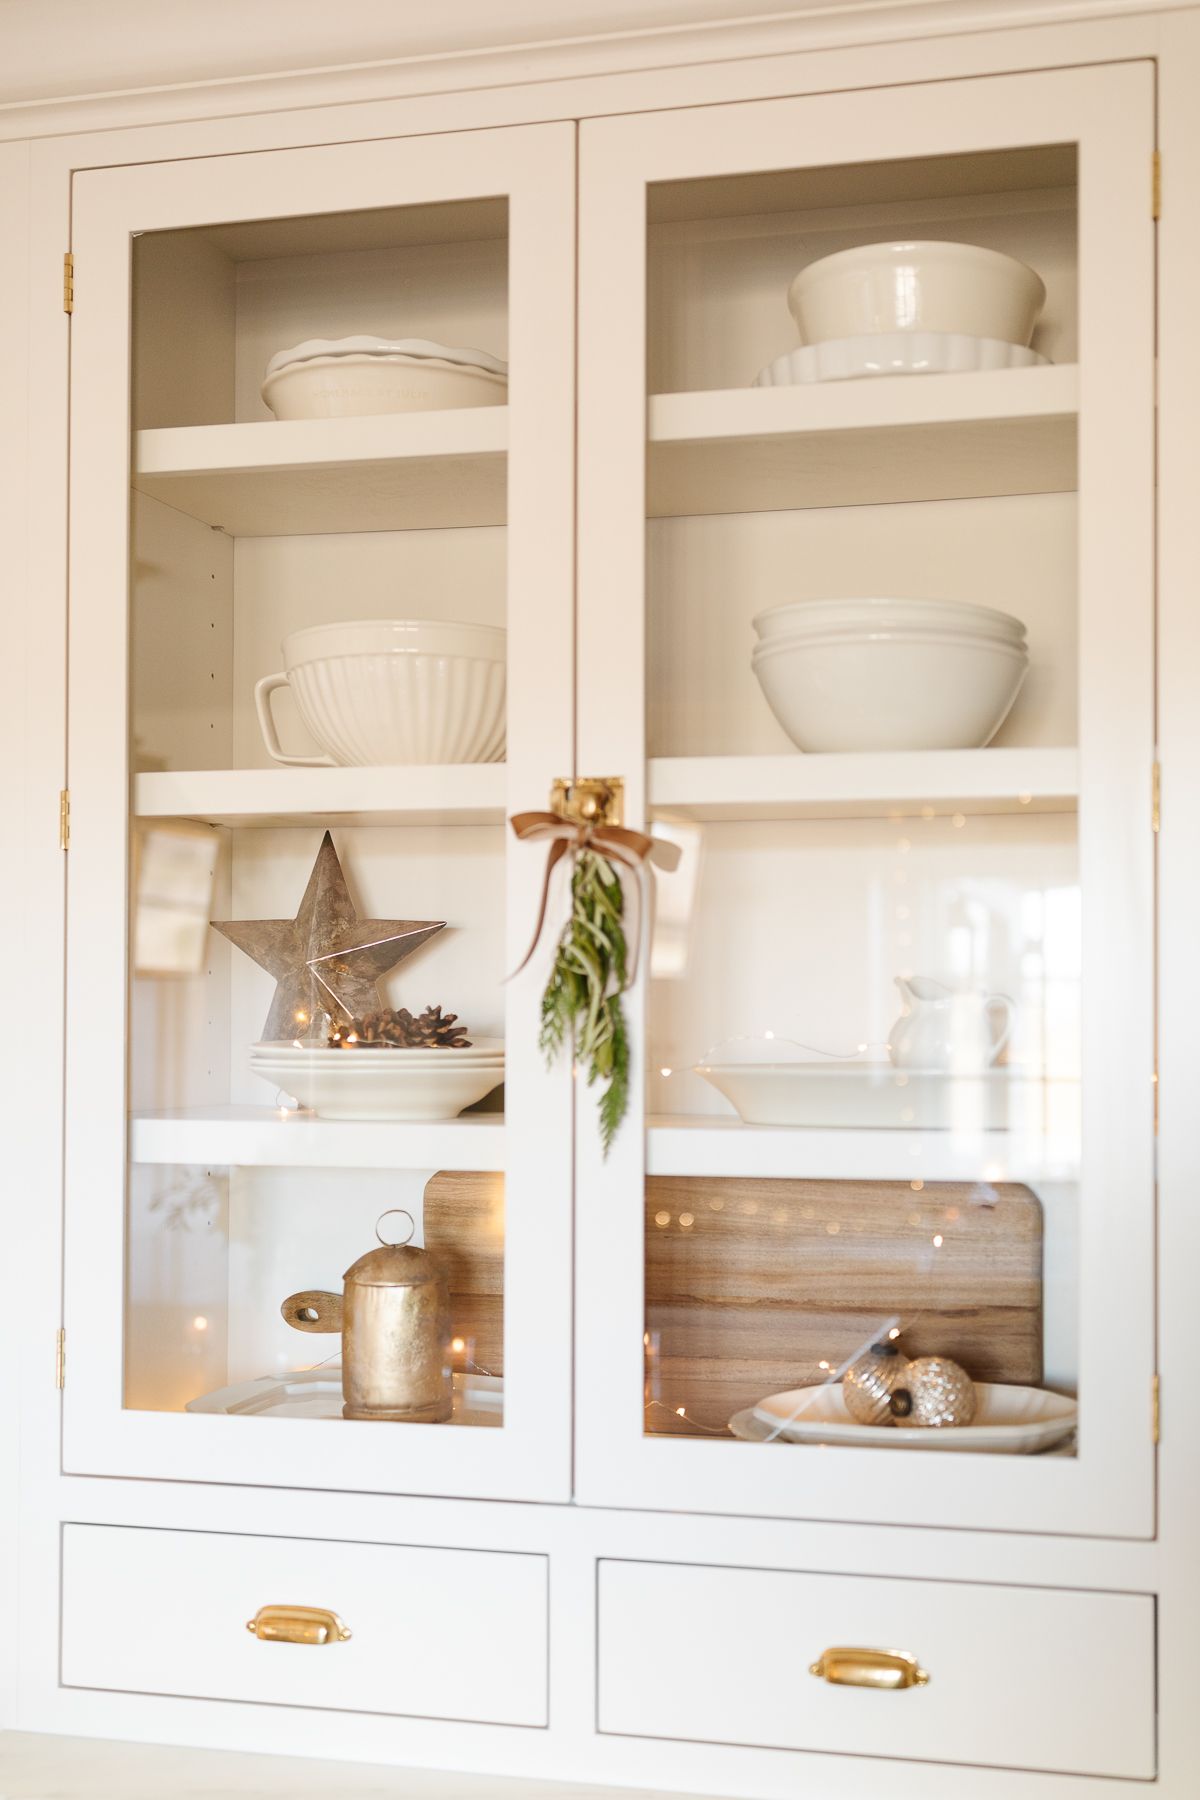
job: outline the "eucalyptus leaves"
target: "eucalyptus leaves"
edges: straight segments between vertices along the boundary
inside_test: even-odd
[[[591,848],[578,851],[571,879],[571,913],[559,938],[553,967],[542,999],[539,1044],[548,1061],[555,1060],[573,1030],[576,1064],[587,1071],[588,1084],[607,1082],[599,1104],[601,1142],[606,1156],[629,1103],[630,1050],[621,997],[627,982],[628,954],[623,920],[624,898],[619,874],[603,856]]]

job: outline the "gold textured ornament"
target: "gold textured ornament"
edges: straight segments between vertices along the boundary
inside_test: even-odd
[[[214,928],[276,978],[277,986],[262,1036],[269,1042],[307,1036],[318,1015],[353,1017],[382,1007],[378,980],[444,927],[446,922],[358,919],[330,833],[326,830],[298,912],[293,920],[211,922]]]
[[[344,1295],[318,1290],[293,1293],[281,1304],[282,1317],[303,1332],[342,1333],[343,1416],[347,1419],[429,1423],[444,1422],[452,1415],[452,1379],[450,1361],[449,1285],[446,1268],[437,1256],[408,1242],[390,1243],[381,1237],[378,1226],[393,1213],[409,1218],[410,1236],[416,1225],[405,1209],[395,1208],[382,1215],[375,1228],[381,1247],[364,1254],[346,1271]]]
[[[848,1368],[842,1381],[843,1395],[848,1415],[857,1423],[871,1425],[888,1425],[895,1423],[896,1411],[893,1407],[893,1396],[907,1385],[908,1362],[892,1341],[884,1341],[875,1344]]]
[[[925,1356],[907,1363],[905,1386],[911,1399],[911,1411],[906,1422],[917,1427],[940,1428],[970,1425],[976,1414],[976,1396],[974,1384],[967,1372],[954,1360],[942,1356]]]

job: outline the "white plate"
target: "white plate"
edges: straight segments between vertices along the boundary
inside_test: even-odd
[[[754,387],[780,387],[882,376],[969,372],[1048,365],[1048,358],[1025,346],[960,333],[897,331],[834,339],[804,345],[773,360],[754,378]]]
[[[319,1117],[355,1121],[431,1122],[450,1120],[492,1092],[504,1079],[503,1059],[475,1062],[452,1049],[428,1053],[429,1061],[409,1061],[411,1053],[401,1050],[371,1052],[312,1050],[285,1047],[250,1057],[251,1070],[272,1086],[288,1094]]]
[[[401,356],[412,359],[433,359],[482,369],[501,376],[507,376],[508,366],[506,362],[484,351],[468,347],[456,347],[418,338],[393,340],[371,335],[354,335],[335,340],[316,339],[304,341],[289,349],[275,353],[268,362],[264,378],[287,366],[316,359],[353,355]]]
[[[474,1038],[468,1046],[457,1048],[438,1048],[393,1046],[341,1049],[329,1047],[322,1041],[273,1040],[252,1045],[250,1052],[252,1063],[282,1059],[307,1066],[333,1062],[340,1065],[350,1056],[368,1055],[372,1057],[403,1058],[403,1067],[447,1066],[447,1058],[454,1057],[455,1064],[502,1063],[504,1059],[504,1040],[497,1038]]]
[[[253,1379],[190,1400],[184,1409],[193,1413],[342,1420],[343,1399],[340,1362]],[[500,1426],[503,1419],[503,1382],[501,1377],[457,1374],[453,1376],[453,1411],[450,1423],[473,1426]]]
[[[968,1076],[899,1071],[889,1063],[866,1064],[852,1063],[784,1062],[777,1063],[713,1063],[697,1065],[694,1071],[724,1095],[746,1124],[788,1126],[813,1129],[834,1128],[922,1129],[971,1131],[1008,1129],[1015,1076],[1003,1068]]]
[[[825,1383],[767,1397],[752,1410],[754,1419],[769,1432],[778,1428],[780,1437],[795,1443],[986,1453],[1030,1454],[1050,1448],[1066,1439],[1077,1427],[1077,1401],[1042,1389],[989,1383],[976,1383],[977,1413],[971,1426],[925,1428],[901,1425],[877,1426],[858,1424],[848,1414],[841,1385]]]

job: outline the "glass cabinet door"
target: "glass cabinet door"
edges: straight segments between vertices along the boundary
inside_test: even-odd
[[[638,1066],[629,1118],[606,1160],[584,1103],[580,1131],[577,1476],[584,1501],[816,1518],[1139,1535],[1153,1531],[1153,379],[1152,68],[1134,65],[765,102],[585,125],[581,140],[579,772],[625,777],[625,821],[676,841],[680,868],[657,878],[657,927],[649,974],[625,1002]]]
[[[85,172],[72,199],[77,300],[72,327],[69,961],[65,1461],[67,1471],[420,1493],[566,1498],[570,1481],[570,1072],[545,1072],[535,1049],[538,995],[532,975],[509,983],[538,893],[532,858],[508,852],[507,814],[540,804],[571,755],[574,127],[556,125]]]

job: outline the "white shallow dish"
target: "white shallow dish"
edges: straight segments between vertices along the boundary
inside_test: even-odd
[[[759,371],[752,385],[756,387],[783,387],[896,375],[915,375],[980,372],[1047,365],[1049,358],[1024,345],[955,332],[909,331],[874,333],[807,344],[779,356]]]
[[[330,1119],[429,1122],[450,1120],[494,1090],[504,1080],[504,1061],[473,1061],[453,1050],[435,1051],[436,1061],[411,1061],[406,1050],[322,1052],[287,1046],[254,1054],[250,1065],[254,1073],[321,1117]]]
[[[457,1062],[470,1065],[504,1063],[504,1039],[472,1036],[469,1046],[453,1049],[397,1046],[333,1048],[320,1039],[266,1040],[251,1047],[251,1063],[276,1059],[282,1053],[302,1050],[311,1064],[340,1063],[354,1056],[391,1056],[405,1058],[404,1067],[439,1066],[447,1056],[453,1056]]]
[[[860,1424],[850,1418],[840,1383],[827,1383],[767,1397],[752,1410],[755,1420],[793,1443],[913,1449],[948,1452],[1033,1454],[1063,1442],[1077,1427],[1078,1401],[1037,1388],[989,1383],[976,1383],[977,1410],[974,1422],[968,1426],[925,1428],[900,1425],[880,1426]]]
[[[328,1363],[317,1367],[261,1377],[235,1384],[185,1403],[187,1412],[241,1416],[344,1420],[341,1363]],[[503,1422],[503,1378],[457,1373],[453,1375],[453,1411],[450,1423],[467,1426],[500,1426]]]
[[[506,405],[508,394],[507,376],[478,366],[435,357],[370,353],[316,357],[288,363],[265,378],[261,391],[263,400],[279,420],[319,419]]]
[[[753,626],[762,644],[802,634],[815,635],[846,631],[907,630],[949,632],[955,635],[976,635],[996,637],[1024,645],[1027,628],[1020,619],[997,609],[955,600],[877,596],[842,598],[821,598],[790,602],[764,610],[753,618]]]
[[[861,635],[852,632],[786,637],[757,644],[752,656],[752,669],[777,720],[799,750],[812,752],[981,748],[991,740],[1009,713],[1028,668],[1028,655],[1018,643],[979,635],[863,629]]]
[[[255,686],[255,703],[266,749],[274,761],[291,766],[390,766],[495,762],[504,758],[506,718],[506,633],[501,627],[426,620],[383,620],[310,627],[287,635],[281,648],[286,669],[262,678]],[[318,755],[297,755],[283,750],[272,712],[272,694],[290,687],[303,723],[322,750]]]
[[[507,376],[507,363],[485,351],[470,347],[452,346],[421,338],[389,339],[364,333],[336,339],[318,339],[307,340],[273,355],[267,364],[265,376],[269,377],[284,367],[317,359],[367,355],[392,356],[400,355],[419,360],[431,359],[478,368],[499,376]]]
[[[919,331],[971,336],[1027,346],[1046,297],[1045,285],[1034,270],[1011,256],[977,246],[944,241],[900,240],[858,246],[819,259],[799,272],[788,289],[788,305],[805,344],[899,331]]]
[[[814,1129],[892,1129],[976,1131],[1008,1129],[1014,1077],[1004,1068],[962,1077],[929,1072],[901,1072],[887,1064],[799,1062],[755,1063],[699,1063],[694,1070],[729,1101],[745,1124]]]

